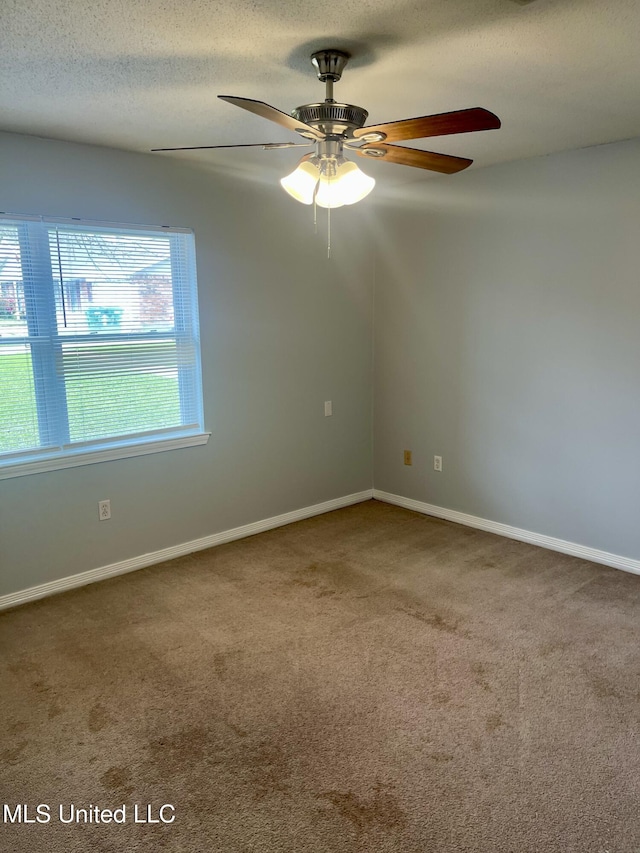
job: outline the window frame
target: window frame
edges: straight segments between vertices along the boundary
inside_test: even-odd
[[[0,453],[0,480],[14,477],[206,444],[211,433],[204,430],[203,400],[194,233],[191,229],[166,226],[152,226],[70,218],[0,213],[0,223],[8,223],[17,227],[26,310],[27,336],[12,337],[10,343],[28,345],[30,353],[40,442],[38,447]],[[191,239],[185,247],[176,239],[170,248],[174,326],[172,332],[108,332],[99,334],[100,344],[113,340],[134,342],[173,339],[177,347],[183,344],[193,347],[194,359],[187,367],[177,364],[178,394],[182,421],[180,425],[81,441],[70,441],[65,376],[56,370],[56,358],[62,358],[62,344],[82,343],[95,338],[87,333],[59,333],[55,292],[56,280],[52,269],[49,238],[50,231],[57,226],[98,232],[190,235]],[[185,423],[185,396],[189,388],[196,409],[197,423]],[[183,282],[179,289],[174,285],[177,281]]]

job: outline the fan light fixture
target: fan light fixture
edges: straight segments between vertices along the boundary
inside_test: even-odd
[[[354,204],[367,196],[375,186],[375,180],[361,171],[356,164],[339,157],[322,160],[314,158],[303,162],[291,173],[279,181],[288,194],[301,203],[309,205],[315,202],[320,207],[333,209],[341,206]]]
[[[332,48],[315,51],[310,57],[318,78],[326,86],[324,102],[302,104],[288,114],[262,101],[227,95],[217,96],[226,102],[272,122],[298,135],[297,142],[248,143],[153,149],[157,151],[171,151],[240,148],[284,149],[315,146],[315,154],[302,157],[296,169],[280,181],[286,192],[299,202],[309,205],[317,205],[327,209],[328,234],[330,235],[330,209],[355,203],[368,196],[376,182],[343,156],[344,150],[364,158],[447,174],[453,174],[469,167],[473,160],[395,144],[410,140],[497,129],[501,124],[498,117],[484,108],[477,107],[366,126],[369,111],[359,106],[334,100],[334,84],[339,81],[350,58],[349,52]],[[513,0],[521,4],[533,0]]]

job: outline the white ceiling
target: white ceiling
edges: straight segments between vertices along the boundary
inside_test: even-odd
[[[308,59],[310,52],[331,46],[348,50],[353,57],[335,91],[335,99],[366,107],[370,124],[481,105],[501,116],[502,130],[412,142],[403,144],[474,158],[475,167],[640,136],[640,1],[632,0],[532,0],[346,0],[332,5],[301,0],[186,0],[170,3],[165,0],[3,0],[0,33],[0,128],[4,130],[141,151],[159,147],[296,140],[286,130],[215,98],[218,93],[263,100],[286,112],[301,104],[324,99],[324,89]],[[270,180],[293,169],[300,152],[241,149],[182,155],[218,169]],[[383,186],[392,187],[427,179],[431,173],[403,166],[359,161]]]

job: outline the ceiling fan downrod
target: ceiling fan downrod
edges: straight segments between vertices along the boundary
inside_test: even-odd
[[[342,51],[330,49],[318,51],[311,55],[311,61],[317,71],[317,75],[321,82],[325,82],[326,90],[325,100],[329,102],[334,100],[333,95],[333,84],[341,79],[342,73],[350,57],[350,55]]]

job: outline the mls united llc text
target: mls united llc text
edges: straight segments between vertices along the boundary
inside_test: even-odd
[[[172,824],[175,819],[175,807],[169,803],[157,807],[147,804],[122,805],[114,808],[104,808],[91,804],[81,807],[71,803],[54,806],[47,804],[30,805],[26,804],[11,804],[3,803],[2,822],[6,824],[47,824],[51,823],[74,824],[123,824],[127,823],[138,824]]]

